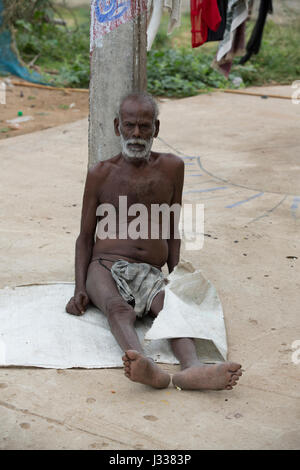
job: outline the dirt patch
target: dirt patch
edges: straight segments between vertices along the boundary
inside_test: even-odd
[[[6,91],[6,104],[0,104],[0,140],[41,130],[82,119],[88,115],[89,105],[89,94],[84,92],[51,90],[24,86],[7,86]],[[20,111],[23,117],[30,116],[33,118],[26,122],[21,122],[16,126],[5,121],[9,120],[13,120],[17,118]]]

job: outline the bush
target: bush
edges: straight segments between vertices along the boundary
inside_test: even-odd
[[[63,26],[51,23],[46,23],[37,15],[31,23],[21,20],[16,20],[17,32],[16,39],[20,53],[23,59],[28,62],[37,57],[36,63],[41,69],[41,73],[48,82],[57,86],[78,87],[87,88],[89,84],[89,25],[83,25],[77,27],[79,28],[69,30]],[[44,71],[52,70],[57,74],[51,75]]]
[[[48,0],[3,0],[4,10],[4,25],[9,27],[11,26],[15,26],[17,21],[22,20],[28,22],[32,21],[37,14],[48,18],[52,18],[54,14],[52,1]]]
[[[221,75],[211,67],[212,56],[203,54],[196,54],[185,48],[179,49],[169,49],[151,50],[148,54],[147,74],[148,76],[148,90],[151,94],[180,97],[196,95],[200,91],[207,90],[211,88],[223,88],[228,85],[228,81]]]

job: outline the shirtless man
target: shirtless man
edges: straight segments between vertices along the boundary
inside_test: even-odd
[[[170,230],[169,238],[149,239],[122,239],[118,236],[120,227],[117,227],[117,238],[95,239],[95,232],[98,219],[96,213],[98,206],[103,203],[110,203],[119,211],[119,196],[127,196],[128,207],[133,204],[141,203],[150,209],[152,204],[181,204],[184,175],[184,163],[178,156],[150,151],[153,139],[157,137],[159,130],[158,112],[156,103],[151,96],[144,93],[134,93],[126,97],[121,103],[118,116],[114,121],[115,134],[121,138],[122,152],[108,160],[97,163],[88,173],[84,192],[80,233],[76,243],[75,266],[75,292],[65,308],[69,314],[82,315],[90,301],[106,315],[113,335],[124,352],[123,358],[125,375],[133,381],[159,388],[167,388],[171,379],[168,373],[162,370],[152,359],[145,356],[134,327],[136,316],[134,306],[129,304],[120,294],[110,270],[114,263],[121,259],[131,263],[146,263],[159,269],[166,264],[170,273],[178,263],[180,254],[180,240],[174,236],[174,229]],[[172,376],[173,385],[184,389],[213,390],[232,389],[242,374],[240,365],[232,362],[210,365],[205,365],[198,360],[193,338],[178,338],[170,340],[173,353],[180,362],[181,370]],[[148,314],[155,318],[163,307],[164,291],[160,290],[154,297]]]

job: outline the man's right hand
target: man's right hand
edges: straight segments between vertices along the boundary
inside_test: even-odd
[[[82,290],[75,293],[66,306],[66,312],[70,314],[77,315],[77,316],[82,315],[85,313],[86,308],[90,301],[88,296],[86,292]]]

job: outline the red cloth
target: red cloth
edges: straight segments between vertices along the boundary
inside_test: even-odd
[[[198,47],[207,41],[208,28],[214,31],[217,30],[221,22],[221,18],[218,7],[217,0],[190,0],[190,5],[192,41],[192,47]]]

